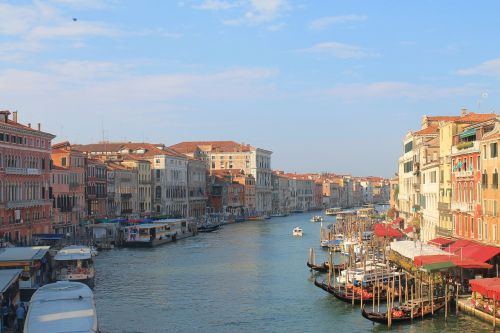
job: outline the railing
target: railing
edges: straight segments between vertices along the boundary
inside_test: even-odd
[[[42,174],[42,170],[41,169],[29,168],[24,168],[6,167],[5,170],[6,174],[26,175],[40,175]]]
[[[441,211],[449,211],[450,209],[451,204],[449,203],[439,202],[438,205],[438,210]]]
[[[7,205],[7,208],[23,208],[37,206],[41,206],[46,204],[50,201],[46,200],[20,200],[18,201],[8,201],[6,205]]]
[[[489,216],[494,217],[498,216],[498,213],[493,211],[494,210],[485,210],[484,209],[483,214]]]
[[[473,175],[473,171],[468,170],[470,171],[462,171],[456,172],[454,173],[456,177],[462,178],[463,177],[472,177]]]
[[[464,212],[473,212],[474,210],[474,204],[469,202],[454,202],[452,203],[451,204],[451,210],[456,210]]]
[[[121,193],[121,195],[120,195],[122,199],[130,199],[132,198],[132,194],[130,193]]]
[[[473,152],[479,152],[479,147],[480,149],[479,143],[478,141],[474,141],[472,146],[460,149],[459,149],[458,145],[453,146],[452,149],[452,155],[460,155],[467,154]]]

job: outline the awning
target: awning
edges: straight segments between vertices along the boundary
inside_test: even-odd
[[[500,299],[500,278],[485,278],[481,279],[474,279],[469,281],[472,291],[477,292],[490,298],[496,297],[496,299]]]
[[[414,259],[414,264],[418,267],[430,264],[438,263],[443,262],[451,262],[452,260],[453,255],[424,255],[422,256],[415,256]]]
[[[449,262],[453,263],[453,267],[455,266],[468,269],[490,269],[494,266],[472,259],[462,259],[457,255],[425,255],[423,256],[414,256],[414,263],[417,267],[435,264],[438,263],[444,263]]]
[[[480,245],[476,243],[476,244],[465,247],[460,251],[455,252],[457,255],[462,258],[475,260],[484,263],[486,262],[500,253],[500,247],[489,246],[485,245]]]
[[[459,134],[459,137],[463,139],[464,138],[476,135],[476,129],[469,129]]]
[[[430,273],[437,272],[443,270],[445,270],[451,268],[456,267],[456,265],[450,261],[445,261],[447,262],[441,262],[423,265],[422,269],[423,268],[426,271]]]
[[[474,244],[474,242],[467,240],[466,240],[460,239],[462,240],[458,240],[445,249],[445,251],[453,253],[459,251],[460,251],[460,249],[465,247],[471,244]]]
[[[406,234],[408,234],[414,231],[414,227],[412,226],[410,226],[406,228],[402,231]]]
[[[385,237],[398,238],[403,237],[403,234],[398,230],[393,228],[386,224],[379,223],[374,225],[374,234],[379,237]]]
[[[400,221],[401,222],[404,220],[400,217],[396,218],[392,223],[392,224],[400,226],[398,225],[400,225]]]
[[[431,240],[427,242],[428,244],[440,247],[443,247],[448,245],[454,242],[455,240],[440,237]]]

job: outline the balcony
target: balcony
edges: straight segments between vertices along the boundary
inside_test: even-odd
[[[5,168],[5,174],[22,175],[40,175],[42,174],[42,170],[41,169],[29,168],[20,168],[9,167]]]
[[[49,203],[49,201],[47,200],[22,200],[18,201],[8,201],[6,204],[7,208],[25,208],[37,206],[41,206]]]
[[[123,214],[132,214],[133,210],[131,209],[124,209],[120,212]]]
[[[474,204],[469,202],[455,202],[451,203],[451,210],[455,211],[466,212],[474,212]]]
[[[479,143],[478,141],[474,141],[471,146],[470,144],[466,145],[461,145],[459,144],[452,147],[452,156],[461,155],[479,152],[480,148]]]
[[[453,234],[451,229],[449,229],[441,227],[436,226],[435,230],[436,234],[436,236],[445,237],[452,237]]]
[[[125,200],[130,199],[132,198],[132,194],[130,193],[121,193],[120,196],[122,200],[125,199]]]
[[[442,212],[448,212],[450,209],[451,204],[450,203],[440,202],[438,204],[438,210]]]
[[[473,171],[469,171],[471,170],[467,171],[464,171],[454,172],[454,175],[458,178],[468,178],[473,177]]]
[[[420,191],[420,187],[421,187],[420,183],[413,183],[412,186],[414,191]]]

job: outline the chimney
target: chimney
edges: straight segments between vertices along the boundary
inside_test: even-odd
[[[468,112],[467,108],[463,107],[461,110],[461,116],[464,116],[468,114]]]
[[[31,127],[31,123],[28,123],[27,125],[30,129]]]
[[[13,122],[17,123],[18,120],[17,115],[18,117],[18,112],[16,111],[14,111],[13,114]]]
[[[37,125],[38,131],[41,131],[41,123],[38,123],[38,127]]]
[[[8,119],[9,114],[10,116],[10,111],[6,110],[2,110],[4,111],[0,111],[0,122],[2,122],[7,123]]]

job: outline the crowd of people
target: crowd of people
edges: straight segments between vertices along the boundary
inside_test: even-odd
[[[19,331],[17,332],[23,332],[24,322],[27,312],[27,308],[26,304],[22,302],[15,304],[9,300],[4,300],[2,304],[2,324],[3,328],[13,329]]]

